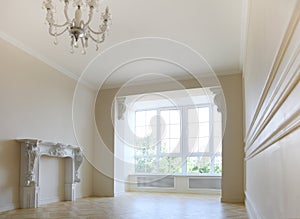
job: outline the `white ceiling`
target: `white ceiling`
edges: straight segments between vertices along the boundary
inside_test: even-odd
[[[79,50],[76,54],[69,54],[69,42],[66,35],[59,37],[59,45],[54,46],[52,37],[48,36],[48,30],[45,21],[45,12],[42,8],[42,0],[9,0],[0,8],[0,36],[10,42],[68,75],[77,79],[84,70],[92,72],[100,77],[104,76],[109,71],[121,64],[120,61],[129,61],[130,54],[135,53],[139,43],[132,43],[117,49],[115,48],[99,56],[102,51],[124,41],[144,37],[160,37],[175,40],[187,45],[201,54],[217,74],[241,73],[241,62],[242,4],[242,0],[184,0],[109,0],[103,1],[104,6],[108,5],[111,9],[113,16],[113,24],[111,28],[111,33],[98,52],[94,50],[94,45],[90,44],[87,55],[81,55]],[[184,79],[184,71],[171,65],[162,64],[160,60],[144,60],[128,65],[116,71],[114,76],[110,77],[110,84],[119,84],[141,73],[158,73],[165,74]],[[168,47],[169,51],[164,51],[164,56],[173,61],[175,52],[180,54],[180,50],[174,51]],[[96,68],[86,68],[92,61],[102,63]],[[193,71],[204,71],[201,67],[197,68],[192,61],[188,64],[193,65]],[[150,43],[149,47],[160,47],[159,42],[157,45]],[[145,42],[141,48],[145,49],[149,45]],[[93,83],[93,76],[85,79]],[[158,56],[162,52],[158,50],[153,55]],[[188,56],[181,59],[190,59]],[[110,54],[106,58],[104,62],[106,54]],[[143,53],[143,57],[149,56]]]

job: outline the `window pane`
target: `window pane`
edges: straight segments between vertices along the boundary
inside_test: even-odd
[[[156,123],[156,118],[157,112],[156,110],[152,110],[150,111],[146,111],[145,119],[146,125],[155,125]]]
[[[206,173],[210,173],[211,169],[211,161],[210,157],[200,157],[200,164],[199,173],[203,174]]]
[[[172,153],[180,153],[180,139],[170,139],[170,145],[169,145],[170,147],[169,152]]]
[[[170,124],[180,124],[180,111],[178,110],[170,110]]]
[[[199,146],[198,138],[189,138],[189,152],[191,153],[195,153],[199,151],[199,147],[198,144]]]
[[[141,155],[145,156],[152,155],[156,154],[157,146],[157,145],[154,140],[151,139],[151,137],[147,137],[143,138],[137,138],[136,140],[135,151],[136,155]]]
[[[177,125],[170,125],[170,138],[180,138],[180,126],[179,124]]]
[[[135,167],[136,174],[137,173],[155,173],[156,171],[156,159],[154,158],[136,158]]]
[[[187,160],[187,173],[199,173],[199,158],[197,157],[188,157]]]
[[[198,137],[199,135],[199,124],[197,123],[193,123],[188,125],[188,129],[189,137]]]
[[[221,154],[222,150],[222,138],[220,137],[215,137],[214,140],[214,152],[216,153],[220,152]]]
[[[163,139],[170,138],[170,126],[168,125],[162,125],[161,128],[161,138]]]
[[[182,163],[181,158],[177,157],[162,157],[164,158],[160,158],[159,165],[159,172],[162,173],[181,173],[182,171],[182,166],[181,168]]]
[[[146,155],[146,152],[144,147],[139,145],[138,142],[135,147],[135,155]]]
[[[214,163],[214,173],[222,173],[222,158],[221,156],[217,156],[216,158],[215,156]]]
[[[154,136],[155,134],[155,130],[156,132],[155,127],[151,126],[146,126],[145,129],[145,136]]]
[[[136,126],[145,126],[145,111],[138,111],[140,112],[136,112],[136,116],[135,120],[136,122]]]
[[[161,153],[169,153],[170,144],[169,139],[162,139],[161,144]]]
[[[169,112],[170,111],[163,110],[165,111],[161,111],[160,114],[160,123],[163,124],[170,124],[170,120],[169,117],[170,119]]]
[[[190,109],[188,111],[188,123],[197,123],[208,122],[209,120],[209,107],[198,107],[200,108],[196,108]]]
[[[205,138],[199,138],[199,152],[209,152],[209,138],[207,137]]]
[[[174,173],[181,173],[182,171],[182,159],[178,157],[172,157],[174,158],[170,158],[170,167],[169,172]]]
[[[199,126],[199,137],[205,137],[209,136],[209,123],[200,123]]]
[[[222,136],[222,127],[221,122],[215,122],[213,123],[214,129],[214,136]]]
[[[188,157],[187,160],[187,172],[190,173],[194,173],[201,174],[210,173],[210,168],[211,164],[210,157]]]
[[[209,109],[208,107],[204,107],[202,108],[197,108],[198,116],[198,121],[201,122],[208,122],[209,120]]]
[[[140,138],[144,138],[146,134],[145,130],[145,126],[137,126],[135,130],[135,133],[136,137]]]
[[[138,173],[144,173],[145,171],[145,160],[147,159],[143,158],[136,158],[135,163],[135,172]]]

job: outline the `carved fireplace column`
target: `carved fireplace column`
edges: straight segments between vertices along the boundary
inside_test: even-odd
[[[79,178],[78,173],[79,168],[82,163],[83,159],[82,153],[80,147],[76,146],[62,144],[60,143],[46,142],[41,140],[33,139],[21,139],[16,141],[19,142],[21,146],[20,178],[20,208],[35,208],[39,207],[39,193],[40,189],[39,174],[39,170],[40,160],[41,156],[57,157],[62,158],[68,158],[65,161],[65,200],[75,201],[76,197],[76,188],[75,183],[81,182]]]

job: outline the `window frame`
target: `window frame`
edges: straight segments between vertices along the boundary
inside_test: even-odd
[[[210,176],[221,176],[221,173],[214,173],[214,169],[215,161],[215,157],[222,157],[222,152],[215,153],[214,140],[214,109],[215,105],[210,103],[204,103],[200,104],[192,105],[188,105],[173,107],[164,107],[141,109],[135,110],[134,123],[134,128],[136,129],[136,112],[148,111],[157,110],[156,131],[156,138],[157,142],[156,153],[152,155],[147,156],[141,155],[136,155],[136,152],[134,152],[134,158],[135,174],[140,174],[136,172],[136,158],[155,158],[155,173],[140,173],[143,174],[168,174],[181,175]],[[205,108],[206,106],[209,110],[209,143],[208,141],[209,148],[209,152],[196,152],[190,153],[188,145],[189,145],[188,115],[188,109]],[[161,111],[165,111],[168,110],[179,110],[180,118],[180,138],[179,142],[180,146],[180,153],[161,153],[161,130],[160,115]],[[202,157],[209,157],[211,161],[210,164],[210,173],[188,173],[187,166],[187,157],[195,157],[199,159]],[[159,162],[160,159],[166,157],[180,157],[183,162],[181,166],[181,173],[165,173],[159,172],[160,163]]]

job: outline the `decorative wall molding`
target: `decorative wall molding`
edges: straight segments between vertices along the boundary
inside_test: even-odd
[[[252,158],[277,142],[299,128],[300,128],[300,109],[299,109],[286,120],[282,123],[273,131],[271,135],[266,138],[263,142],[261,142],[257,145],[253,146],[247,150],[245,160],[248,160]]]
[[[126,111],[126,107],[125,100],[126,102],[126,97],[118,97],[116,98],[117,102],[118,116],[118,120],[124,120],[124,114]]]
[[[75,192],[75,183],[80,182],[78,171],[81,164],[83,160],[83,156],[80,147],[76,146],[61,144],[63,143],[46,142],[41,140],[33,139],[18,139],[17,142],[19,142],[21,146],[20,186],[20,208],[37,208],[39,205],[39,193],[40,189],[39,172],[40,160],[41,156],[57,157],[62,158],[69,158],[65,160],[66,164],[65,179],[65,200],[73,201],[76,199]]]
[[[256,139],[260,132],[268,122],[265,120],[267,111],[271,109],[270,108],[266,111],[262,111],[268,103],[266,101],[267,97],[269,96],[271,92],[270,90],[274,82],[275,77],[278,73],[279,68],[281,65],[287,50],[290,46],[291,40],[294,35],[295,31],[298,26],[300,18],[300,3],[298,2],[295,7],[294,11],[281,44],[277,52],[276,57],[273,63],[265,84],[253,117],[250,124],[249,128],[246,134],[245,143],[246,141],[246,146],[245,150],[249,150],[248,149]],[[271,110],[275,113],[276,108]],[[298,55],[297,51],[294,55]],[[279,87],[279,85],[276,86]],[[274,91],[273,94],[274,96]]]
[[[214,103],[217,107],[217,111],[223,114],[224,115],[226,107],[225,99],[222,88],[220,87],[213,87],[215,88],[210,88],[210,90],[214,95],[213,99]]]
[[[273,122],[274,116],[284,107],[286,102],[290,95],[298,84],[300,79],[300,66],[299,62],[300,50],[300,43],[298,43],[296,48],[291,47],[291,42],[295,39],[294,32],[300,27],[299,23],[300,19],[300,3],[298,3],[295,9],[287,30],[279,50],[268,77],[267,82],[264,87],[259,103],[251,123],[245,140],[246,144],[245,150],[246,156],[246,160],[253,157],[296,129],[300,125],[294,122],[299,120],[299,110],[292,112],[286,116],[287,118],[281,121],[271,128],[268,125]],[[284,59],[288,50],[293,50],[287,63],[284,63]],[[264,135],[265,131],[269,134]]]
[[[292,66],[297,58],[300,54],[300,44],[297,52],[292,59],[293,61],[288,64],[287,71],[282,74],[280,79],[276,85],[273,91],[269,97],[268,101],[266,101],[263,107],[261,116],[259,121],[259,125],[255,131],[252,139],[248,140],[247,145],[245,149],[247,159],[254,156],[259,151],[261,151],[274,143],[290,133],[294,130],[299,126],[300,113],[300,109],[293,112],[292,109],[284,120],[279,121],[276,125],[278,127],[273,126],[272,128],[267,127],[272,121],[276,115],[276,113],[280,112],[280,109],[284,107],[288,98],[298,84],[300,80],[300,63],[296,68],[295,66],[295,71],[290,71]],[[269,131],[269,135],[262,140],[263,133],[267,130]]]
[[[268,101],[266,101],[262,107],[261,112],[260,120],[257,122],[260,124],[253,133],[252,138],[247,140],[247,147],[248,149],[250,144],[251,146],[268,123],[272,118],[273,116],[283,104],[284,102],[298,83],[300,78],[299,71],[300,65],[297,66],[294,71],[291,71],[292,67],[296,67],[294,65],[296,60],[299,56],[300,52],[300,44],[299,44],[283,73],[281,74],[277,84],[274,87],[274,88],[269,96]]]

